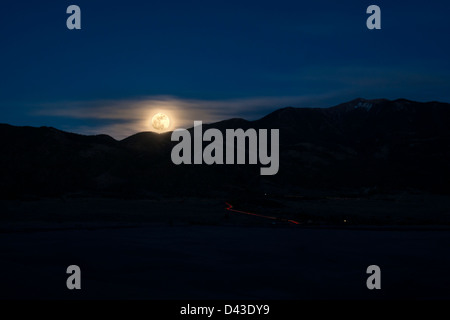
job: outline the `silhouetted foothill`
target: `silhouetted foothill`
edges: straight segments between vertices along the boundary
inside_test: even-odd
[[[213,127],[223,131],[227,129],[280,129],[280,159],[279,172],[273,176],[260,177],[258,165],[215,165],[177,166],[172,163],[170,155],[174,142],[170,141],[171,133],[158,134],[147,132],[139,133],[119,142],[106,135],[88,136],[64,132],[53,128],[16,127],[4,124],[0,125],[1,143],[0,174],[0,186],[2,197],[21,197],[25,195],[57,196],[69,193],[97,194],[114,197],[145,196],[154,192],[178,195],[209,195],[243,191],[286,190],[294,188],[312,188],[328,190],[338,190],[352,188],[377,191],[415,189],[441,193],[450,193],[450,104],[434,102],[422,103],[401,99],[392,101],[384,99],[368,100],[359,98],[330,108],[282,108],[256,121],[232,119],[204,126],[205,130]]]

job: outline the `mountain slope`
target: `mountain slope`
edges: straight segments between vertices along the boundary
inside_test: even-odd
[[[260,165],[187,165],[175,166],[171,161],[170,154],[175,143],[170,141],[171,134],[139,133],[119,142],[105,135],[95,136],[83,136],[46,127],[37,128],[0,125],[1,144],[0,173],[0,190],[3,198],[19,197],[25,194],[50,195],[60,195],[72,192],[83,192],[117,196],[130,196],[143,195],[153,192],[206,195],[234,192],[263,192],[268,185],[274,190],[281,192],[303,188],[333,190],[377,188],[378,190],[417,189],[435,192],[450,192],[450,104],[436,102],[422,103],[402,99],[393,101],[383,99],[367,100],[361,98],[330,108],[282,108],[256,121],[232,119],[204,126],[203,130],[213,127],[220,130],[241,128],[270,129],[275,128],[280,130],[280,170],[276,176],[259,176]]]

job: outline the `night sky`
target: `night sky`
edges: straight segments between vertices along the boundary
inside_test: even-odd
[[[295,0],[259,1],[103,1],[19,1],[4,3],[0,8],[0,122],[18,125],[47,126],[85,134],[107,133],[119,139],[139,131],[150,130],[147,122],[152,113],[160,111],[168,113],[174,121],[173,126],[192,126],[194,120],[214,121],[237,117],[253,120],[281,107],[328,107],[356,98],[405,98],[413,100],[450,102],[450,3],[446,1],[343,1],[320,0],[307,2]],[[381,30],[367,30],[366,25],[366,9],[371,3],[381,7]],[[66,25],[66,8],[73,3],[81,8],[81,30],[67,30]]]

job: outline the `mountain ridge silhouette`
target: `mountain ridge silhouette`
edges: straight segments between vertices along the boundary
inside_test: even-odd
[[[357,98],[351,101],[327,108],[281,108],[257,120],[252,121],[236,118],[203,125],[203,130],[214,127],[222,131],[229,129],[280,129],[280,172],[274,176],[259,177],[259,165],[185,165],[175,166],[171,161],[170,154],[175,142],[170,141],[171,133],[141,132],[119,141],[105,134],[89,136],[66,132],[50,127],[18,127],[0,123],[0,134],[2,138],[0,168],[0,191],[3,198],[14,198],[29,194],[41,196],[58,196],[74,193],[96,194],[116,197],[133,196],[143,196],[156,192],[178,195],[204,195],[225,194],[236,192],[284,192],[297,189],[344,190],[350,189],[359,190],[370,188],[381,191],[398,190],[419,190],[429,192],[450,193],[450,104],[438,102],[419,102],[403,99],[394,100]]]

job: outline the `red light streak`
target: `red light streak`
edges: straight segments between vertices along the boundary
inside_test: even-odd
[[[226,206],[226,210],[239,213],[255,216],[273,220],[278,220],[291,223],[294,224],[299,225],[300,223],[294,220],[290,220],[278,218],[275,217],[258,214],[244,211],[233,209],[233,207],[230,203],[226,202],[227,208]]]

